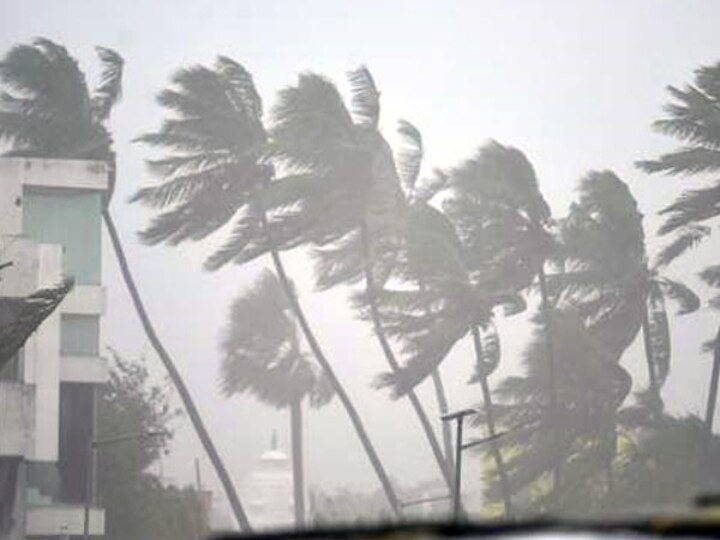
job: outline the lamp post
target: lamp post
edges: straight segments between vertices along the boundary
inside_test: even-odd
[[[456,426],[455,470],[452,502],[453,500],[453,513],[455,521],[459,521],[463,512],[461,501],[461,483],[463,439],[463,423],[466,416],[477,414],[479,411],[476,409],[464,409],[459,411],[446,414],[440,417],[442,421],[446,422],[455,420]]]
[[[142,440],[162,436],[163,432],[150,432],[126,434],[99,440],[91,439],[88,446],[88,470],[86,476],[85,499],[84,510],[83,533],[84,540],[89,540],[89,516],[93,495],[94,477],[95,469],[94,465],[96,452],[98,447],[111,445],[128,441]]]

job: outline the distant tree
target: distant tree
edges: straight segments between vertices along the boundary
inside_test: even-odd
[[[281,257],[281,251],[308,242],[313,224],[331,222],[339,216],[325,215],[337,211],[333,206],[325,206],[308,213],[306,221],[288,220],[288,211],[312,194],[324,191],[323,179],[301,172],[278,175],[271,158],[276,151],[272,133],[265,123],[263,105],[250,74],[242,65],[226,57],[218,57],[213,67],[195,66],[179,70],[172,79],[172,86],[159,93],[158,101],[170,114],[158,131],[140,136],[139,140],[166,153],[148,162],[151,171],[160,179],[160,183],[141,188],[132,199],[153,208],[156,214],[140,236],[149,244],[167,243],[171,245],[204,239],[228,223],[232,223],[232,231],[225,243],[205,262],[206,269],[215,270],[229,263],[243,264],[267,253],[271,256],[275,270],[304,336],[316,359],[323,369],[345,409],[376,474],[394,510],[400,512],[397,497],[358,412],[323,351],[292,287]]]
[[[263,402],[279,409],[289,409],[292,445],[295,523],[298,528],[304,527],[306,519],[304,473],[302,403],[308,397],[312,407],[319,407],[328,403],[333,395],[333,389],[327,378],[318,366],[307,358],[301,349],[296,322],[293,317],[291,307],[278,279],[271,271],[266,270],[252,287],[238,296],[231,307],[229,320],[221,342],[223,357],[221,375],[222,391],[228,396],[248,391]]]
[[[190,488],[167,487],[147,469],[161,457],[173,435],[171,425],[180,413],[171,408],[167,388],[151,384],[149,372],[143,362],[130,362],[111,350],[113,360],[109,382],[103,387],[98,406],[98,437],[102,439],[125,434],[156,432],[159,436],[100,447],[98,454],[98,467],[97,482],[100,505],[106,509],[106,538],[121,540],[132,538],[148,538],[172,540],[201,540],[209,531],[208,517],[197,492]]]
[[[666,117],[655,122],[653,126],[657,131],[680,140],[686,145],[655,160],[639,161],[638,166],[646,172],[685,176],[717,173],[720,169],[720,63],[696,69],[694,84],[687,85],[682,89],[669,85],[668,90],[674,100],[665,106]],[[661,235],[673,234],[674,238],[658,257],[658,265],[665,266],[709,236],[712,230],[708,222],[720,217],[720,179],[708,179],[709,187],[684,191],[677,200],[660,212],[668,218],[659,230]],[[705,416],[705,422],[708,432],[712,432],[714,416],[718,400],[718,388],[720,381],[720,326],[713,343],[714,357]],[[711,286],[720,286],[720,264],[714,264],[701,271],[701,278]],[[720,307],[720,294],[710,300],[710,306]]]
[[[0,141],[10,142],[11,148],[5,155],[28,157],[100,160],[108,164],[110,171],[110,186],[102,215],[124,280],[146,335],[172,379],[201,442],[210,459],[225,490],[238,523],[244,530],[250,527],[231,480],[185,384],[172,359],[157,335],[135,283],[109,208],[109,204],[116,178],[116,163],[111,134],[107,126],[112,110],[121,97],[124,61],[118,53],[110,49],[97,47],[102,69],[100,84],[91,92],[77,62],[64,47],[41,37],[29,45],[17,45],[8,52],[0,63],[0,81],[6,91],[0,94]]]

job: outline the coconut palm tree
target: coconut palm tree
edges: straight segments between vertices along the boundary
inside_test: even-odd
[[[685,145],[654,160],[641,161],[637,164],[643,171],[678,176],[694,176],[700,174],[714,173],[720,170],[720,63],[696,69],[694,83],[681,88],[669,86],[668,90],[674,100],[665,107],[666,117],[655,122],[653,126],[657,131],[678,139]],[[668,218],[659,230],[661,235],[672,234],[674,238],[657,259],[660,266],[665,266],[710,235],[711,229],[707,223],[720,217],[720,180],[708,179],[708,187],[684,191],[677,200],[660,212]],[[717,402],[720,377],[720,327],[714,341],[714,357],[705,417],[706,428],[711,434]],[[713,264],[701,273],[702,279],[712,286],[720,285],[720,264]],[[720,294],[711,301],[711,306],[720,306]]]
[[[459,340],[472,336],[475,353],[475,372],[469,382],[481,385],[489,435],[495,438],[496,430],[488,378],[497,367],[500,359],[499,339],[492,321],[492,310],[497,304],[518,311],[524,308],[524,301],[505,284],[490,278],[490,265],[484,260],[485,267],[480,271],[468,269],[468,259],[477,260],[475,255],[467,252],[450,220],[427,202],[437,191],[446,185],[447,177],[441,173],[417,183],[421,146],[419,132],[409,123],[401,122],[401,133],[411,142],[398,160],[407,200],[404,234],[393,271],[395,286],[386,285],[377,297],[386,331],[403,345],[405,362],[399,371],[381,374],[377,382],[378,386],[392,386],[394,397],[401,396],[428,377],[439,380],[438,367]],[[509,518],[512,514],[512,505],[502,456],[496,442],[492,441],[490,450],[503,486],[505,512]],[[439,403],[445,397],[438,391]]]
[[[221,389],[226,396],[247,392],[253,394],[261,401],[279,409],[289,409],[291,422],[295,522],[298,528],[303,527],[306,519],[304,474],[302,404],[307,397],[312,407],[317,407],[327,404],[333,396],[331,385],[318,366],[307,358],[301,349],[299,335],[290,304],[278,279],[271,271],[265,270],[258,280],[232,303],[228,323],[221,342],[223,356],[221,374]]]
[[[307,174],[317,180],[318,185],[305,191],[283,218],[287,229],[308,231],[305,235],[315,246],[317,285],[320,290],[342,284],[364,283],[363,292],[355,298],[369,318],[391,372],[398,372],[401,367],[392,348],[381,316],[378,297],[396,262],[403,233],[405,202],[392,151],[379,129],[379,94],[369,70],[362,67],[349,74],[352,97],[352,112],[348,109],[335,85],[320,76],[310,73],[301,75],[297,84],[281,91],[275,111],[275,123],[272,130],[274,154],[284,166],[299,174]],[[446,484],[450,487],[452,483],[448,467],[424,408],[414,391],[409,389],[407,396],[416,414]]]
[[[110,187],[103,213],[103,219],[107,229],[126,285],[147,336],[168,372],[196,431],[211,461],[227,495],[236,518],[243,529],[249,530],[250,526],[230,478],[199,414],[191,396],[171,357],[157,336],[133,278],[109,208],[109,201],[115,181],[115,156],[112,150],[112,140],[107,124],[112,109],[121,96],[123,60],[119,54],[107,48],[97,48],[103,69],[99,86],[90,93],[85,78],[76,61],[65,48],[47,39],[38,39],[30,45],[17,45],[8,52],[0,64],[0,79],[6,91],[0,95],[0,139],[10,143],[11,149],[5,154],[13,156],[101,160],[107,163],[110,171]]]
[[[648,265],[642,221],[643,217],[637,207],[637,203],[627,185],[611,171],[589,172],[580,182],[577,201],[572,204],[568,216],[561,223],[563,273],[552,277],[553,287],[559,286],[562,290],[560,304],[569,303],[576,307],[590,331],[603,343],[614,362],[619,362],[624,352],[642,331],[648,370],[650,406],[658,416],[662,411],[661,389],[670,370],[671,351],[669,325],[665,305],[668,299],[677,302],[679,316],[694,312],[700,307],[700,301],[696,294],[684,284],[661,275],[658,268]]]
[[[153,209],[157,213],[140,237],[149,244],[165,243],[171,245],[204,239],[228,223],[232,224],[232,231],[226,241],[206,262],[206,269],[215,270],[231,262],[242,264],[269,253],[294,315],[313,354],[325,373],[347,413],[394,512],[399,515],[400,506],[394,489],[355,407],[318,342],[287,275],[279,252],[310,241],[314,223],[330,217],[321,212],[307,215],[308,221],[295,219],[289,211],[323,188],[322,179],[305,173],[277,175],[269,155],[275,146],[264,123],[262,102],[250,74],[242,65],[226,57],[218,57],[213,67],[195,66],[179,70],[172,78],[172,85],[159,94],[158,101],[170,114],[158,131],[137,138],[163,153],[148,163],[150,170],[161,181],[138,190],[133,199]]]
[[[444,204],[445,211],[456,227],[469,258],[468,265],[481,280],[486,280],[486,287],[491,290],[502,283],[505,291],[516,292],[529,287],[537,280],[543,314],[542,320],[548,339],[542,341],[547,349],[548,367],[550,373],[546,395],[551,409],[558,408],[558,398],[555,389],[553,323],[554,319],[548,315],[551,305],[546,280],[546,265],[557,249],[550,230],[551,222],[550,210],[542,195],[533,166],[524,154],[518,149],[491,141],[479,148],[473,157],[446,172],[453,195]],[[557,490],[560,486],[561,464],[559,459],[553,472],[553,480]]]

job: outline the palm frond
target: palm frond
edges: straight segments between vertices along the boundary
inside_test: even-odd
[[[100,84],[95,90],[92,97],[92,108],[95,121],[100,123],[107,120],[114,105],[120,100],[122,92],[122,80],[124,61],[122,57],[115,51],[111,49],[102,47],[96,47],[96,51],[101,63],[102,70]]]
[[[696,311],[700,308],[700,298],[687,286],[679,282],[671,280],[667,278],[660,278],[658,282],[666,296],[678,303],[679,307],[677,314],[682,315],[692,313]]]
[[[666,246],[661,251],[656,258],[654,266],[659,268],[667,266],[677,258],[700,243],[703,240],[710,235],[711,229],[705,225],[687,224],[681,228],[676,234],[675,238]]]
[[[397,158],[399,175],[407,193],[413,193],[416,184],[418,179],[422,163],[423,155],[423,145],[422,136],[419,130],[412,124],[405,120],[399,120],[398,133],[401,135],[404,142],[404,147],[400,151]]]
[[[370,72],[366,66],[360,66],[360,67],[348,73],[348,77],[352,94],[353,113],[360,123],[374,129],[378,127],[380,112],[380,94],[377,88],[374,80]]]
[[[712,287],[720,287],[720,265],[711,265],[700,272],[700,276],[703,281]]]
[[[708,188],[704,188],[695,190],[688,190],[682,193],[678,199],[674,203],[663,209],[660,214],[669,216],[660,229],[660,234],[665,234],[691,224],[697,224],[703,221],[714,218],[720,215],[720,181],[716,181],[715,185]]]

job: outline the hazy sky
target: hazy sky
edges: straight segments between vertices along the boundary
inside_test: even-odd
[[[555,215],[564,214],[579,176],[591,169],[612,169],[629,183],[646,217],[647,232],[651,238],[659,222],[656,212],[691,182],[649,177],[635,169],[632,162],[674,147],[672,141],[649,130],[666,99],[665,85],[688,82],[695,67],[720,60],[720,2],[712,1],[436,1],[270,1],[154,2],[0,0],[0,55],[13,44],[43,35],[67,45],[93,81],[97,71],[93,45],[115,47],[126,59],[124,98],[112,117],[120,173],[113,208],[139,285],[162,338],[176,359],[234,477],[240,484],[276,427],[286,440],[289,419],[244,397],[226,400],[218,393],[218,336],[231,300],[267,261],[247,269],[229,268],[211,275],[199,269],[208,247],[150,248],[138,244],[135,234],[149,214],[126,203],[128,195],[149,180],[143,164],[147,149],[130,141],[139,134],[157,127],[163,113],[153,100],[175,69],[194,63],[210,63],[218,53],[242,62],[252,73],[268,108],[279,88],[295,81],[299,71],[315,70],[344,85],[345,72],[363,62],[369,66],[382,93],[382,124],[391,140],[398,118],[408,118],[422,130],[427,149],[426,168],[453,165],[490,137],[521,148],[533,163]],[[369,386],[373,376],[386,367],[368,327],[355,321],[344,302],[344,291],[311,295],[310,270],[302,253],[288,256],[290,271],[299,283],[303,302],[341,379],[347,384],[391,474],[406,485],[438,474],[407,402],[393,403]],[[375,479],[338,403],[308,416],[307,453],[310,485],[329,487],[343,483],[363,489],[375,486]],[[716,320],[705,307],[697,316],[672,320],[675,369],[663,393],[675,412],[700,412],[705,400],[711,357],[699,354],[699,342],[710,337]],[[110,298],[103,340],[128,356],[152,355],[133,312],[107,245],[104,274]],[[443,366],[452,409],[477,403],[478,388],[464,385],[471,371],[469,351],[463,343]],[[186,421],[179,431],[173,453],[164,461],[164,472],[182,482],[192,478],[192,458],[200,455],[206,478],[212,473]],[[504,363],[494,382],[514,369],[529,328],[520,318],[501,323]],[[720,245],[718,237],[669,272],[696,285],[696,272]],[[638,343],[623,361],[644,385]],[[423,389],[430,413],[436,416],[431,394]]]

